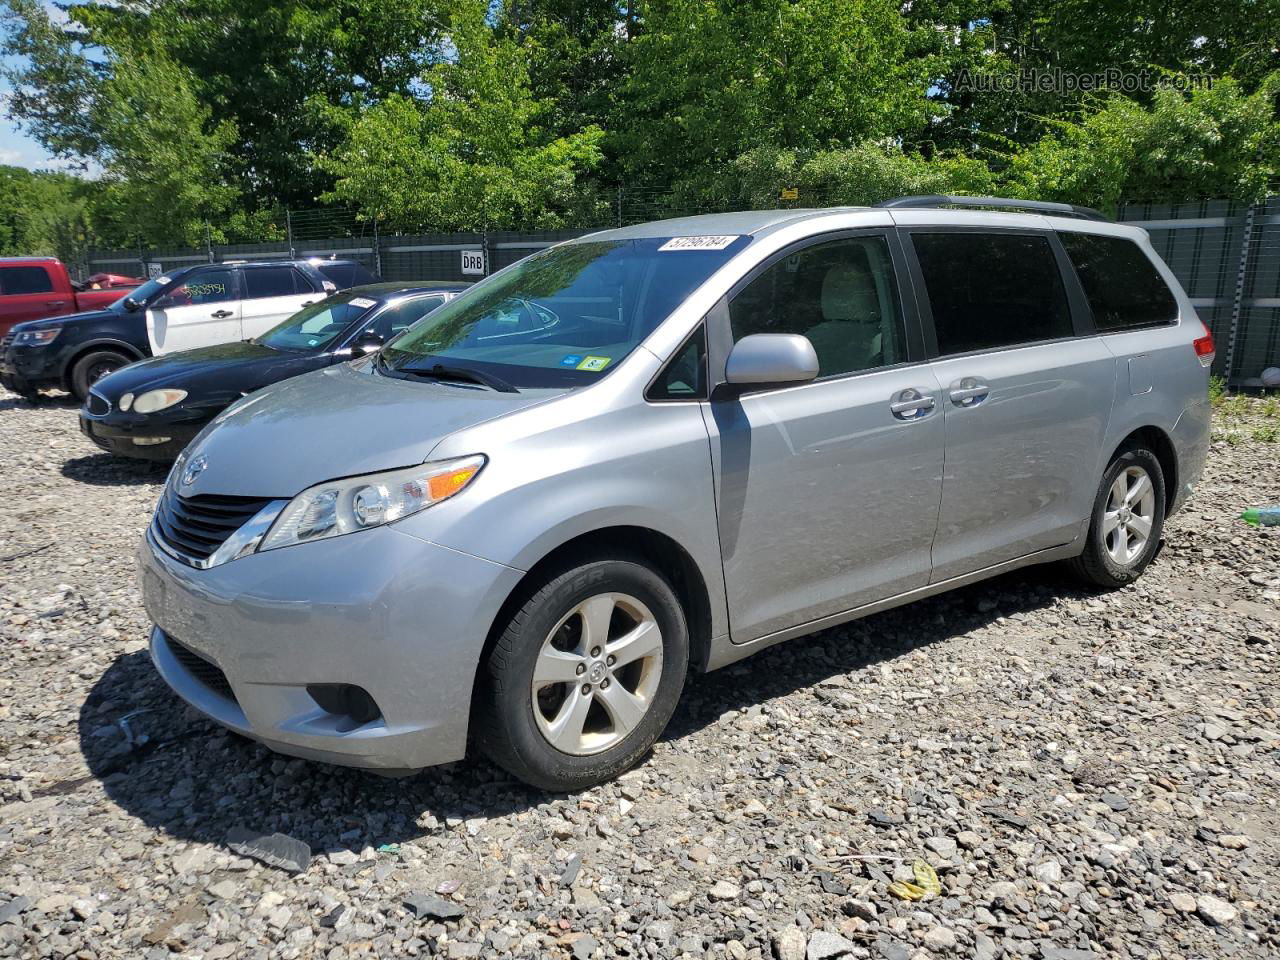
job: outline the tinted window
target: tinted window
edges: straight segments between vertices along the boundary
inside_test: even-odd
[[[940,355],[1016,345],[1071,336],[1073,331],[1069,307],[1060,272],[1048,239],[1042,236],[962,232],[941,234],[911,234],[931,305]]]
[[[426,372],[436,363],[488,372],[518,387],[581,386],[609,373],[699,285],[750,242],[746,236],[590,240],[563,244],[535,254],[470,288],[430,315],[380,353],[382,372]]]
[[[246,285],[245,299],[252,299],[294,295],[296,293],[310,292],[310,285],[291,267],[246,268],[243,273]]]
[[[442,296],[430,296],[404,301],[386,310],[379,315],[372,326],[375,332],[386,341],[402,332],[424,316],[443,304],[446,299]]]
[[[1090,305],[1096,326],[1100,330],[1112,330],[1173,322],[1177,316],[1176,300],[1152,263],[1136,243],[1126,238],[1067,232],[1058,234],[1072,262]]]
[[[0,294],[5,295],[39,294],[53,291],[53,285],[49,274],[44,268],[36,266],[10,266],[0,268]]]
[[[846,238],[804,247],[776,262],[742,289],[728,305],[734,342],[748,335],[762,333],[801,333],[810,339],[818,356],[820,378],[896,363],[904,359],[904,327],[887,240],[880,236]]]
[[[648,399],[655,400],[705,399],[707,395],[706,354],[706,340],[705,325],[700,325],[678,351],[649,389]]]
[[[315,264],[316,268],[324,277],[332,282],[340,289],[344,289],[357,285],[376,282],[377,278],[360,264],[350,261],[334,261]]]
[[[230,268],[205,270],[188,276],[186,280],[169,290],[154,306],[164,308],[213,303],[231,300],[235,298],[235,285],[233,272]]]

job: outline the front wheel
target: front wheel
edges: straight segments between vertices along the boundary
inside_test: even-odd
[[[97,381],[129,364],[131,359],[114,350],[95,350],[78,359],[72,368],[70,376],[70,384],[73,395],[82,403],[87,397],[90,389]]]
[[[689,654],[688,626],[678,598],[665,579],[640,558],[618,555],[579,562],[546,578],[511,617],[488,658],[473,724],[476,742],[492,760],[528,783],[548,790],[569,791],[587,787],[623,773],[648,751],[668,723],[683,689]]]
[[[1160,464],[1153,452],[1141,446],[1131,446],[1120,451],[1105,471],[1096,497],[1085,550],[1070,563],[1076,574],[1090,584],[1109,589],[1125,586],[1138,578],[1155,556],[1162,532],[1165,513],[1165,482]]]

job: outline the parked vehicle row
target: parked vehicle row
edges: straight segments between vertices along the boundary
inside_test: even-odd
[[[0,257],[0,337],[4,337],[15,324],[31,320],[62,316],[102,308],[118,300],[144,281],[112,274],[94,274],[83,284],[74,283],[62,261],[51,257]]]
[[[172,461],[206,424],[236,400],[273,383],[372,352],[466,288],[466,283],[437,282],[429,284],[382,283],[358,286],[308,305],[276,327],[254,338],[168,354],[136,362],[94,383],[80,414],[82,431],[103,450],[123,456]]]
[[[0,384],[27,397],[46,387],[64,388],[83,401],[96,380],[137,360],[193,348],[243,340],[261,335],[303,308],[340,289],[371,282],[377,279],[356,261],[311,259],[199,265],[180,269],[146,283],[99,310],[18,324],[0,342]]]
[[[523,780],[550,789],[575,789],[615,775],[640,759],[667,725],[690,669],[713,670],[781,641],[1032,563],[1065,560],[1090,584],[1117,588],[1137,578],[1156,554],[1164,521],[1189,497],[1208,451],[1210,336],[1143,232],[1066,205],[935,197],[902,199],[878,208],[757,212],[686,218],[605,231],[554,246],[484,279],[366,356],[267,385],[221,411],[179,455],[138,554],[155,666],[180,697],[214,720],[288,754],[390,772],[456,760],[476,746]],[[162,362],[104,381],[102,398],[114,407],[174,388]],[[274,335],[294,344],[310,333],[287,323]]]

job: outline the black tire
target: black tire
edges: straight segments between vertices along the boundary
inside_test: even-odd
[[[1143,573],[1158,551],[1165,517],[1165,482],[1159,460],[1151,450],[1139,445],[1123,448],[1104,471],[1095,499],[1085,548],[1081,555],[1068,561],[1068,565],[1075,575],[1088,584],[1106,589],[1116,589],[1132,583]],[[1132,468],[1145,471],[1153,488],[1154,500],[1150,531],[1139,552],[1128,562],[1119,564],[1108,548],[1108,535],[1104,530],[1104,520],[1112,487],[1120,476]]]
[[[637,763],[663,732],[681,696],[688,667],[689,639],[685,614],[677,596],[667,581],[641,558],[616,552],[601,556],[577,559],[551,572],[524,595],[528,597],[508,619],[481,670],[472,721],[473,741],[489,758],[526,783],[551,791],[575,791],[611,779]],[[535,663],[557,624],[584,601],[605,593],[623,594],[640,601],[648,610],[661,633],[661,666],[653,669],[657,680],[646,710],[636,725],[616,743],[596,753],[580,756],[557,749],[541,731],[533,711],[545,709],[535,698],[532,687]]]
[[[131,358],[116,350],[94,350],[79,358],[73,366],[69,378],[71,390],[76,399],[83,402],[94,382],[133,362]]]

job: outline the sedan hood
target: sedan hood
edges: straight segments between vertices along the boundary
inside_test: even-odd
[[[94,390],[114,403],[125,393],[139,393],[161,387],[185,389],[194,401],[227,396],[224,404],[267,384],[313,369],[317,366],[317,356],[309,353],[290,353],[247,342],[233,342],[153,357],[131,364],[95,384]]]
[[[425,461],[438,442],[452,433],[562,395],[565,390],[527,390],[517,393],[503,393],[472,385],[419,380],[401,380],[372,373],[369,364],[342,364],[268,386],[223,412],[187,449],[182,462],[186,467],[202,456],[203,467],[181,491],[183,495],[214,494],[285,498],[327,480],[414,465]]]

